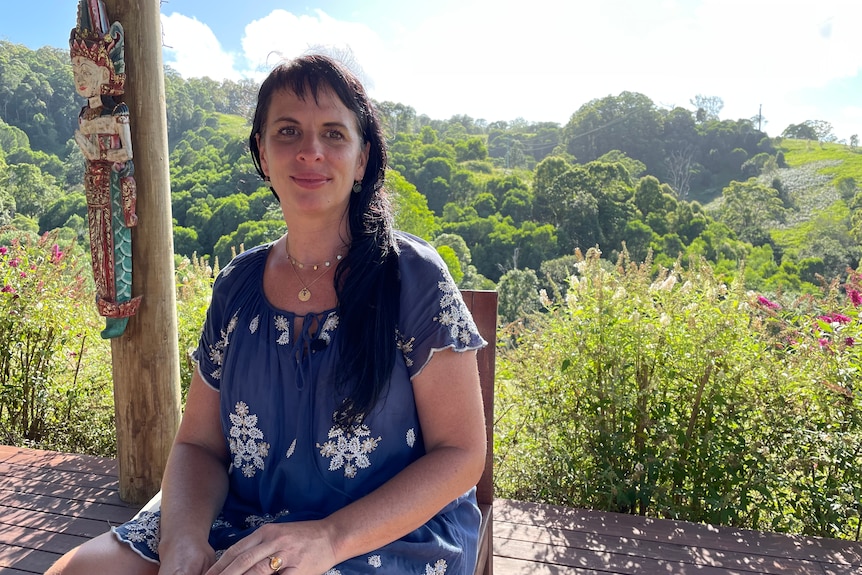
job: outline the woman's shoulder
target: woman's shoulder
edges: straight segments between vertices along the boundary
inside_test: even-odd
[[[223,284],[232,284],[255,277],[254,270],[259,268],[262,271],[272,243],[268,243],[252,248],[237,255],[223,268],[219,272],[215,281],[216,285]]]
[[[419,237],[403,231],[395,231],[394,234],[398,249],[400,266],[411,265],[433,264],[436,268],[444,264],[436,249],[427,242]]]

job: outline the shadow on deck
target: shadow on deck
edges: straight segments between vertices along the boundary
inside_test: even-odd
[[[528,503],[499,499],[494,502],[494,570],[497,575],[525,574],[626,575],[676,574],[683,575],[862,575],[862,543],[809,537],[795,536]],[[62,553],[132,516],[137,510],[120,501],[117,491],[116,464],[111,459],[0,446],[0,575],[41,574]]]

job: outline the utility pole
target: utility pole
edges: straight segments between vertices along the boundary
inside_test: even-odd
[[[132,229],[133,271],[132,296],[143,296],[139,311],[130,319],[124,335],[111,339],[118,460],[121,500],[137,504],[145,502],[160,489],[161,479],[180,418],[180,385],[173,244],[166,113],[159,0],[104,0],[109,19],[121,22],[125,33],[126,83],[124,100],[129,107],[137,191],[137,226]]]

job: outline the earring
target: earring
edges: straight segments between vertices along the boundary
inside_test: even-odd
[[[271,181],[269,176],[264,176],[262,181],[269,182]]]
[[[360,193],[362,189],[362,185],[360,181],[355,181],[355,182],[352,188],[353,193]]]

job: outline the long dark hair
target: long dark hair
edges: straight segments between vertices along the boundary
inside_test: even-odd
[[[359,193],[351,193],[347,216],[351,240],[349,251],[336,269],[334,283],[338,302],[340,359],[343,363],[336,385],[348,398],[337,419],[344,427],[358,423],[385,395],[396,357],[396,325],[400,310],[400,282],[398,274],[397,247],[393,234],[392,209],[384,186],[387,152],[380,122],[363,86],[356,76],[340,63],[324,55],[311,54],[285,62],[273,69],[260,88],[249,143],[253,161],[258,173],[264,178],[256,135],[262,133],[273,94],[281,90],[289,90],[301,98],[312,97],[316,103],[321,90],[330,89],[355,116],[364,143],[370,144],[366,169]]]

